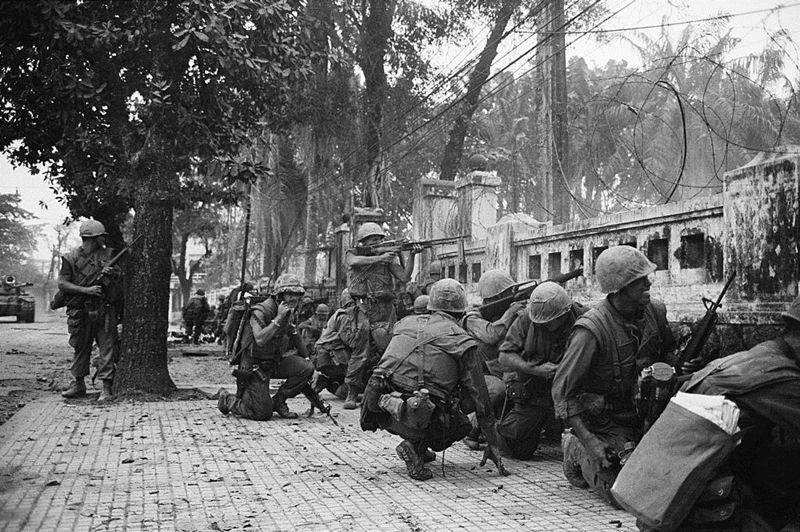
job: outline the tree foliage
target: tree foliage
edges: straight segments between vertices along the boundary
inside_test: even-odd
[[[36,241],[37,231],[25,222],[33,218],[31,213],[20,207],[20,195],[16,194],[0,194],[0,275],[19,275],[19,270],[26,257],[36,248]]]

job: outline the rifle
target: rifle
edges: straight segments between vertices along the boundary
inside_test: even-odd
[[[514,302],[527,300],[532,292],[540,283],[536,281],[526,281],[511,286],[496,296],[497,299],[482,305],[478,308],[483,318],[489,321],[494,321],[500,318]],[[583,267],[563,274],[556,275],[541,282],[553,282],[562,283],[580,276],[583,274]]]
[[[73,306],[79,306],[86,296],[79,294],[72,294],[69,298],[63,291],[59,289],[54,296],[50,304],[51,310],[56,310],[68,305]],[[105,274],[101,270],[84,279],[78,286],[85,287],[98,285],[107,286],[107,282]],[[104,267],[114,267],[117,263],[133,246],[143,235],[139,235],[127,246],[109,260]]]
[[[704,297],[701,299],[706,308],[706,312],[704,316],[696,326],[692,332],[691,339],[678,358],[675,366],[676,376],[682,375],[682,367],[687,361],[692,360],[700,356],[702,350],[709,337],[712,330],[715,326],[718,318],[717,311],[721,306],[721,301],[728,290],[736,275],[735,271],[729,278],[715,302]]]
[[[389,252],[400,253],[398,252],[412,250],[415,246],[425,248],[430,248],[439,245],[458,242],[460,239],[468,238],[468,234],[459,236],[417,241],[401,240],[392,240],[380,242],[371,246],[357,246],[354,248],[357,254],[362,255],[376,255]]]
[[[311,405],[309,412],[309,418],[313,413],[314,408],[316,408],[320,411],[326,414],[327,417],[338,427],[338,422],[331,416],[331,406],[327,404],[313,388],[309,382],[302,390],[303,395],[310,401]]]

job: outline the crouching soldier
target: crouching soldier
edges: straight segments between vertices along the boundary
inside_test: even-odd
[[[416,480],[429,480],[433,475],[423,462],[435,460],[434,451],[442,451],[467,435],[472,426],[466,414],[476,411],[479,425],[487,438],[488,446],[484,453],[481,465],[492,459],[501,474],[507,475],[498,451],[494,422],[476,344],[458,324],[467,308],[466,294],[462,285],[453,279],[443,279],[431,286],[428,308],[431,314],[409,316],[397,323],[392,337],[367,386],[361,412],[361,425],[363,430],[383,429],[404,438],[395,450],[406,465],[409,476]]]
[[[243,331],[240,350],[242,354],[239,366],[235,373],[237,377],[237,392],[235,396],[223,389],[219,390],[218,408],[224,415],[230,413],[245,418],[259,420],[269,420],[274,412],[283,418],[298,418],[297,414],[290,411],[285,400],[310,390],[310,379],[313,373],[313,365],[306,358],[305,345],[297,332],[295,324],[297,307],[304,290],[298,278],[291,274],[283,274],[276,281],[274,295],[253,307]],[[286,379],[275,395],[270,397],[270,378]]]
[[[596,262],[596,274],[602,291],[608,295],[599,304],[577,319],[570,335],[564,355],[555,372],[552,391],[556,415],[571,427],[572,432],[565,432],[562,441],[564,475],[574,486],[591,487],[609,503],[616,505],[610,490],[621,468],[619,453],[641,438],[643,425],[634,405],[634,391],[640,371],[656,362],[674,363],[675,341],[666,319],[666,308],[662,302],[650,298],[650,275],[657,267],[639,250],[630,246],[620,245],[602,251]]]
[[[537,449],[541,433],[549,422],[555,423],[551,392],[553,377],[564,353],[569,332],[578,317],[588,310],[581,305],[574,303],[564,289],[555,282],[546,282],[537,286],[531,293],[527,308],[511,326],[501,346],[498,360],[508,371],[504,376],[508,389],[509,400],[513,403],[513,408],[504,415],[497,428],[501,446],[515,458],[522,460],[530,460]]]

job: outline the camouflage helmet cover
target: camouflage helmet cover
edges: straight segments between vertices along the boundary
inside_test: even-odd
[[[596,275],[603,293],[613,293],[618,292],[631,283],[654,272],[658,268],[641,251],[633,247],[625,245],[618,245],[605,250],[598,256],[595,266]]]
[[[276,296],[285,293],[290,293],[300,295],[304,294],[305,291],[299,279],[295,274],[286,273],[279,276],[275,283],[274,292]]]
[[[467,311],[467,302],[466,293],[463,286],[457,281],[453,279],[443,279],[436,282],[430,287],[429,294],[429,301],[427,307],[429,311],[441,311],[461,313]]]
[[[428,303],[430,299],[428,295],[420,295],[414,300],[413,305],[413,312],[416,314],[423,314],[427,312]]]
[[[480,297],[484,299],[490,298],[499,294],[508,288],[514,285],[514,281],[509,274],[499,269],[492,269],[483,273],[478,282],[478,289]]]
[[[384,237],[385,233],[381,227],[381,226],[376,223],[372,222],[364,222],[359,228],[357,234],[357,241],[360,242],[369,237],[377,235]]]
[[[543,324],[556,319],[567,313],[571,309],[572,301],[565,289],[555,282],[545,282],[537,286],[532,292],[530,296],[527,309],[530,320],[536,324]]]
[[[81,238],[88,238],[100,236],[108,234],[105,229],[104,225],[100,222],[95,220],[90,219],[83,222],[80,227],[79,233]]]

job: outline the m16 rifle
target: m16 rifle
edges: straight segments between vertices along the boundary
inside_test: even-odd
[[[383,241],[370,246],[357,246],[354,248],[356,253],[360,255],[378,255],[384,253],[398,253],[402,251],[410,251],[416,247],[427,248],[431,248],[438,245],[455,243],[462,239],[469,238],[465,235],[418,241],[402,240],[393,240]]]
[[[59,289],[54,296],[50,304],[51,310],[56,310],[68,305],[73,306],[79,306],[86,296],[79,294],[71,294],[69,296]],[[78,285],[82,287],[97,286],[106,287],[110,281],[102,270],[86,278]],[[135,244],[144,235],[139,235],[127,246],[109,260],[103,267],[114,267],[119,261]]]
[[[494,321],[500,318],[513,303],[519,301],[526,301],[530,296],[532,292],[540,283],[537,281],[527,281],[510,286],[496,296],[494,300],[484,304],[478,308],[483,318],[489,321]],[[579,277],[583,274],[583,267],[563,274],[556,275],[541,282],[552,282],[563,283],[569,280]]]
[[[303,395],[308,399],[311,404],[311,406],[308,412],[308,417],[312,416],[315,408],[322,412],[338,427],[338,423],[332,415],[331,412],[332,409],[330,405],[323,400],[320,396],[313,388],[311,384],[307,384],[302,391]]]
[[[679,356],[675,366],[676,375],[682,375],[682,366],[688,361],[698,358],[718,320],[717,310],[721,307],[721,302],[729,288],[735,277],[735,271],[729,278],[723,288],[716,301],[703,297],[702,300],[706,309],[706,313],[696,326],[692,332],[691,339]]]

